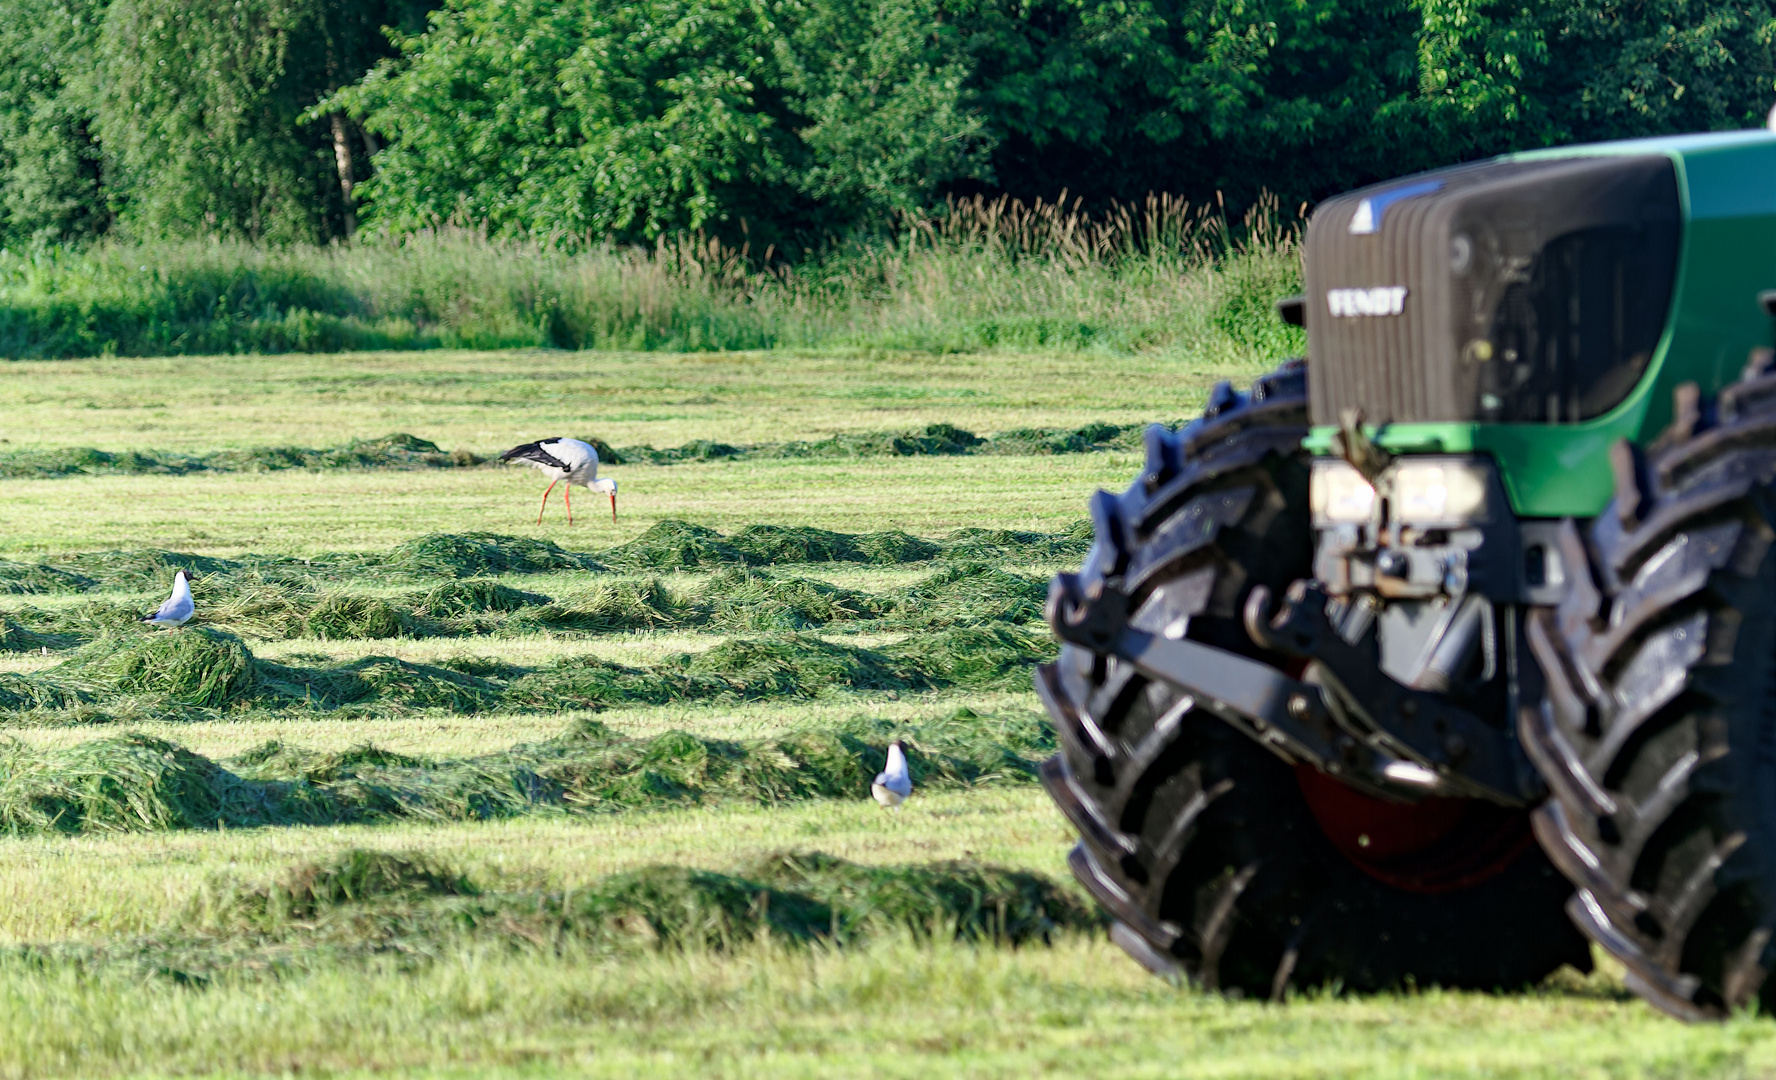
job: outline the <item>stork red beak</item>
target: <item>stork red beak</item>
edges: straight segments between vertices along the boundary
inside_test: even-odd
[[[609,496],[613,523],[617,520],[617,496],[613,491]]]

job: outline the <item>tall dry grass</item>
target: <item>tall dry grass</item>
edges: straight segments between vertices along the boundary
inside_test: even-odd
[[[103,244],[85,251],[0,252],[0,356],[19,358],[450,347],[687,350],[854,346],[966,352],[999,347],[1155,351],[1216,339],[1232,349],[1276,353],[1297,343],[1269,310],[1273,300],[1298,288],[1298,225],[1267,198],[1234,223],[1217,209],[1159,195],[1094,216],[1078,201],[954,200],[927,217],[907,219],[896,236],[848,242],[794,266],[705,236],[676,235],[648,249],[597,244],[573,248],[446,229],[352,247],[266,248],[221,241],[145,245]]]

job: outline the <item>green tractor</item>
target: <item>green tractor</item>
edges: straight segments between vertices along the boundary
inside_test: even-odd
[[[1150,429],[1143,470],[1126,492],[1093,497],[1094,545],[1081,571],[1054,579],[1047,615],[1064,648],[1036,679],[1061,744],[1042,779],[1081,837],[1069,862],[1114,920],[1113,938],[1146,967],[1235,995],[1281,996],[1292,986],[1518,988],[1568,964],[1589,971],[1592,942],[1622,962],[1634,991],[1670,1014],[1696,1020],[1776,998],[1776,733],[1776,354],[1769,349],[1776,281],[1776,135],[1761,130],[1642,140],[1518,154],[1380,184],[1323,203],[1305,239],[1305,295],[1278,304],[1282,318],[1306,327],[1309,351],[1239,392],[1221,383],[1200,419],[1177,431]]]

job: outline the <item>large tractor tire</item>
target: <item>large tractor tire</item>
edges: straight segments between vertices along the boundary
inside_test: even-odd
[[[1644,456],[1621,444],[1615,450],[1617,498],[1590,528],[1588,545],[1577,526],[1567,527],[1563,558],[1571,583],[1566,601],[1531,624],[1528,637],[1550,685],[1547,704],[1520,716],[1520,734],[1555,795],[1535,817],[1541,843],[1578,888],[1569,910],[1585,933],[1624,963],[1632,987],[1653,1004],[1686,1020],[1720,1015],[1757,1001],[1776,1008],[1776,988],[1765,979],[1776,959],[1776,582],[1776,381],[1766,351],[1709,411],[1700,409],[1693,386],[1679,391],[1676,422]]]
[[[1164,682],[1147,679],[1118,657],[1067,644],[1056,662],[1039,669],[1037,683],[1058,732],[1060,752],[1042,767],[1048,790],[1082,837],[1069,859],[1075,874],[1116,920],[1113,938],[1146,967],[1235,995],[1281,996],[1291,985],[1379,989],[1408,984],[1512,989],[1537,981],[1565,963],[1589,970],[1589,948],[1562,912],[1570,890],[1532,841],[1527,814],[1465,799],[1396,804],[1366,797],[1312,768],[1286,763]],[[1187,637],[1272,662],[1249,639],[1238,616],[1253,585],[1264,584],[1276,594],[1312,572],[1307,460],[1298,447],[1307,425],[1304,365],[1294,362],[1257,382],[1245,396],[1218,386],[1202,419],[1177,433],[1150,430],[1145,470],[1125,494],[1094,497],[1095,544],[1077,577],[1056,579],[1055,597],[1110,584],[1130,596],[1128,622],[1141,630]]]

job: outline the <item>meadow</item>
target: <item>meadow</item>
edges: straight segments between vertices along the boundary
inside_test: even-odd
[[[430,351],[13,361],[0,388],[0,1076],[314,1073],[443,1076],[674,1073],[849,1076],[1752,1076],[1776,1073],[1776,1024],[1754,1017],[1684,1028],[1634,1001],[1611,966],[1489,995],[1424,988],[1364,998],[1308,986],[1278,1005],[1228,1000],[1150,977],[1121,953],[1063,863],[1073,838],[1032,775],[1053,744],[1028,675],[1054,649],[1039,617],[1048,576],[1084,557],[1089,491],[1126,484],[1139,467],[1139,425],[1188,418],[1217,378],[1249,379],[1275,352],[1204,323],[1187,347],[926,349],[866,345],[702,352]],[[552,433],[596,437],[618,452],[619,516],[586,497],[568,525],[558,494],[537,526],[538,475],[492,461],[503,448]],[[907,740],[919,790],[901,813],[881,811],[866,792],[892,738]],[[192,572],[200,619],[175,633],[137,625],[180,567]]]
[[[833,242],[790,263],[765,249],[700,234],[664,234],[650,246],[589,243],[584,238],[498,239],[468,228],[440,228],[349,246],[261,246],[233,240],[110,240],[82,248],[0,249],[0,357],[29,358],[452,348],[696,351],[838,347],[963,354],[1002,348],[1210,356],[1287,348],[1293,332],[1270,317],[1269,304],[1295,287],[1295,223],[1265,194],[1235,221],[1221,207],[1150,195],[1144,201],[1090,214],[1079,201],[954,200],[927,213],[902,215],[894,230]]]

